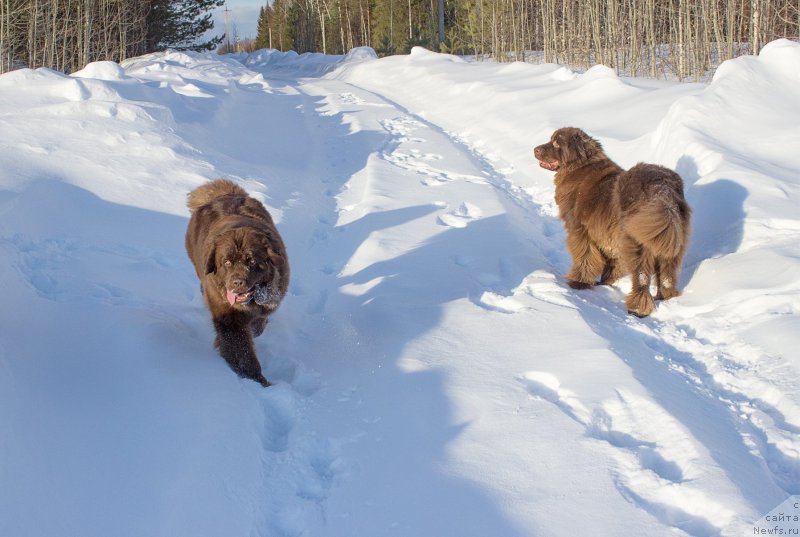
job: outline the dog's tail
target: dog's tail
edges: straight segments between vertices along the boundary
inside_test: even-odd
[[[672,200],[668,201],[656,198],[648,202],[640,209],[626,219],[624,224],[627,232],[640,243],[659,257],[668,259],[681,258],[686,250],[690,233],[690,220],[691,210],[685,200]]]
[[[221,196],[234,194],[247,196],[247,192],[230,180],[224,179],[218,179],[205,183],[188,194],[187,205],[190,210],[193,211],[202,206]]]

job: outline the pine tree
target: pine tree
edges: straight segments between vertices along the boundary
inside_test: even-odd
[[[269,6],[265,7],[262,6],[259,11],[259,15],[257,25],[257,35],[255,43],[256,49],[261,49],[270,47],[270,32],[269,19],[267,10],[271,11],[273,9]]]
[[[321,28],[318,15],[321,11],[319,4],[320,0],[295,0],[289,3],[286,13],[287,26],[287,30],[291,43],[291,48],[299,53],[312,52],[322,52]]]
[[[147,51],[163,50],[169,48],[198,51],[211,50],[217,47],[223,40],[223,34],[206,41],[198,41],[204,33],[213,28],[213,24],[211,10],[224,4],[224,0],[151,0],[151,8],[147,18]]]

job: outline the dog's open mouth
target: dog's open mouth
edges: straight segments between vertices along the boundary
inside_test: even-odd
[[[556,160],[548,162],[549,161],[540,160],[539,163],[540,167],[544,168],[551,171],[557,171],[559,167],[559,161]]]
[[[227,290],[226,295],[227,300],[231,306],[238,303],[245,303],[251,300],[253,293],[253,288],[243,293],[237,293],[231,290]]]

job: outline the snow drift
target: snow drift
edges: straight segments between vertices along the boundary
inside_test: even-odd
[[[776,40],[756,56],[726,61],[708,86],[619,78],[601,65],[581,74],[557,65],[476,63],[423,50],[378,60],[370,50],[356,50],[347,58],[262,51],[246,57],[164,52],[116,63],[98,62],[69,77],[43,68],[0,75],[0,278],[4,299],[0,328],[0,535],[326,535],[737,535],[800,488],[800,316],[800,153],[800,44]],[[674,167],[684,176],[695,229],[681,280],[684,296],[664,304],[647,320],[629,318],[621,305],[628,284],[576,293],[562,281],[569,262],[552,198],[552,175],[536,166],[530,149],[563,125],[579,126],[598,138],[621,166],[647,161]],[[294,279],[288,296],[257,345],[267,376],[278,383],[267,390],[235,377],[212,348],[213,332],[183,246],[186,192],[215,176],[232,178],[268,205],[287,243]]]

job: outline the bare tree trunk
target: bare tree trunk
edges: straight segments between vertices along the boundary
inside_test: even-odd
[[[413,40],[412,23],[412,7],[411,0],[408,0],[408,32],[409,30],[408,37],[409,41]]]
[[[646,47],[648,51],[649,57],[650,76],[653,78],[657,78],[657,57],[656,50],[657,44],[655,34],[655,0],[647,0],[646,7],[646,26]]]
[[[7,4],[9,3],[8,0],[0,0],[0,73],[6,72],[10,67],[10,56],[9,51],[8,26],[7,19],[10,8]]]
[[[359,0],[359,11],[360,23],[362,35],[362,43],[367,46],[369,46],[368,33],[367,35],[366,25],[362,0]]]
[[[543,52],[543,58],[545,63],[549,63],[552,59],[551,56],[550,37],[549,32],[550,34],[549,18],[545,18],[550,6],[548,0],[540,0],[540,3],[542,15],[541,19],[542,23],[542,30],[543,40],[542,44]]]
[[[83,42],[82,61],[84,65],[89,63],[90,59],[90,45],[92,38],[91,32],[92,20],[92,0],[85,0],[85,8],[84,31],[82,32]]]
[[[716,43],[716,62],[719,64],[726,59],[723,54],[723,35],[720,22],[719,3],[718,1],[711,1],[711,8],[712,12],[711,14],[712,26]]]
[[[323,0],[315,0],[315,3],[319,21],[320,23],[323,54],[327,54],[326,36],[325,17],[322,11],[322,4]]]
[[[605,33],[607,37],[607,48],[609,52],[609,67],[614,68],[619,76],[620,72],[618,66],[618,47],[616,29],[618,13],[616,9],[618,5],[616,0],[611,0],[606,2],[605,27]]]
[[[760,34],[759,29],[760,7],[758,0],[751,0],[751,34],[750,39],[752,54],[758,54],[760,47]]]
[[[438,0],[438,21],[439,43],[441,44],[445,42],[444,16],[444,0]]]

